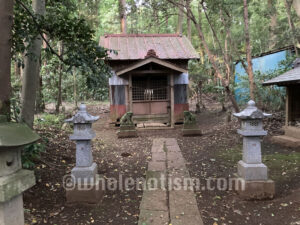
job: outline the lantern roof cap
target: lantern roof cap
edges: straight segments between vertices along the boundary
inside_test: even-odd
[[[10,147],[19,147],[27,145],[35,142],[39,140],[40,139],[39,135],[38,135],[29,128],[26,124],[20,123],[8,122],[4,122],[4,120],[0,121],[0,151],[2,148],[6,149]]]
[[[71,118],[64,121],[66,121],[67,122],[77,124],[92,123],[98,120],[99,118],[99,116],[94,116],[90,115],[87,111],[87,108],[85,104],[83,103],[80,104],[78,112]]]
[[[273,115],[271,114],[263,113],[261,110],[256,107],[256,103],[252,100],[250,100],[247,105],[247,107],[241,112],[232,114],[236,117],[242,119],[262,119],[266,117],[270,117]]]

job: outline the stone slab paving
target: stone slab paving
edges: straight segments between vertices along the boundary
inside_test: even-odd
[[[193,186],[190,177],[189,172],[186,167],[186,163],[183,157],[177,142],[175,138],[158,138],[153,140],[152,151],[152,160],[148,164],[148,170],[146,175],[147,185],[148,189],[144,190],[142,201],[140,207],[139,225],[148,225],[152,224],[159,225],[203,225],[202,219],[199,211],[193,189]],[[154,185],[158,185],[155,189]]]

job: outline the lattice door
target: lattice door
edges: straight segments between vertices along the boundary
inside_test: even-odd
[[[142,77],[138,78],[133,78],[132,83],[132,95],[133,101],[151,101],[164,100],[168,100],[168,82],[167,77]]]
[[[133,111],[135,115],[148,115],[167,114],[169,113],[168,109],[169,103],[169,93],[168,80],[167,76],[160,76],[162,77],[154,76],[150,76],[146,77],[133,77],[132,82],[132,93],[133,107]]]

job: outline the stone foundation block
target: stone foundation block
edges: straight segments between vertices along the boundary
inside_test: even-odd
[[[131,138],[139,136],[137,135],[137,131],[135,130],[121,130],[117,132],[118,139],[119,138]]]
[[[121,125],[120,128],[121,131],[125,131],[134,130],[132,131],[136,130],[135,126],[133,125]]]
[[[82,182],[88,183],[93,182],[94,182],[97,172],[97,165],[98,164],[94,163],[89,167],[76,167],[72,169],[71,173],[74,179],[75,179],[75,183]]]
[[[275,195],[275,185],[274,181],[270,180],[260,181],[248,181],[242,178],[237,177],[240,178],[236,181],[237,183],[235,186],[235,190],[243,199],[248,200],[258,200],[269,199],[273,199]]]
[[[26,190],[30,188],[35,185],[35,178],[34,173],[33,171],[25,170],[19,170],[19,171],[8,176],[0,177],[0,203],[3,203],[21,194]]]
[[[24,216],[23,201],[22,194],[17,196],[16,196],[9,201],[8,202],[0,203],[0,224],[3,225],[23,225],[24,223]]]
[[[74,184],[74,187],[72,188],[67,189],[66,192],[67,203],[79,203],[96,204],[100,203],[104,195],[105,190],[103,189],[105,188],[103,182],[104,181],[98,174],[94,184]]]
[[[202,131],[199,129],[182,129],[182,135],[185,136],[200,136],[202,135]]]
[[[238,175],[248,181],[255,180],[267,180],[268,178],[267,171],[267,167],[263,163],[257,164],[248,164],[242,161],[239,161],[238,166]]]

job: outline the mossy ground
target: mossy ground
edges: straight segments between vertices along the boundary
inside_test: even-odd
[[[262,160],[265,165],[267,165],[270,179],[272,179],[276,182],[285,182],[294,178],[299,173],[300,157],[300,152],[296,152],[290,149],[290,153],[288,152],[277,152],[277,146],[275,147],[273,153],[267,152],[269,153],[262,153]],[[236,167],[237,162],[242,159],[242,145],[237,145],[233,147],[219,153],[218,156],[226,165],[232,167]],[[265,147],[263,143],[262,148]]]

